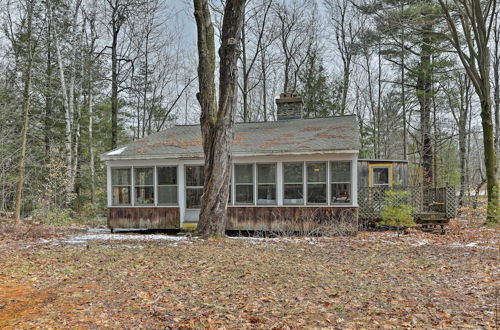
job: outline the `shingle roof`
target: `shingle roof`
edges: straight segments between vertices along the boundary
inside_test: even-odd
[[[232,147],[232,155],[260,154],[313,153],[350,151],[359,149],[359,134],[357,122],[355,115],[323,118],[287,120],[268,122],[246,123],[235,123],[234,128],[234,139]],[[199,124],[189,126],[175,126],[142,139],[134,141],[100,156],[104,160],[123,159],[177,158],[184,158],[203,157],[201,133]]]

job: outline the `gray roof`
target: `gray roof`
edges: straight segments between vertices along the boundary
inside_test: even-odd
[[[277,154],[300,154],[337,152],[359,150],[359,134],[357,122],[355,115],[324,118],[287,120],[268,122],[244,123],[235,123],[234,128],[234,140],[232,148],[232,155]],[[167,158],[192,158],[203,157],[201,133],[199,124],[172,127],[139,140],[134,141],[102,155],[101,160],[136,159]]]

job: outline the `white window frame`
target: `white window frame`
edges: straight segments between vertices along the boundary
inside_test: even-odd
[[[277,183],[278,167],[278,163],[276,162],[262,162],[258,163],[255,163],[254,168],[255,166],[255,180],[254,180],[256,184],[255,194],[255,198],[256,205],[261,205],[265,206],[268,205],[272,206],[278,204],[278,188]],[[258,173],[258,166],[261,165],[274,165],[275,167],[275,182],[273,183],[261,183],[259,182]],[[275,189],[275,196],[274,203],[259,203],[258,200],[258,191],[259,185],[274,185]]]
[[[160,206],[175,206],[179,205],[179,195],[178,191],[179,181],[178,165],[158,165],[156,166],[155,167],[155,176],[154,180],[155,184],[155,205]],[[176,176],[176,184],[159,184],[159,182],[158,177],[159,173],[158,169],[161,168],[168,168],[166,167],[175,168]],[[160,203],[159,200],[159,188],[161,187],[176,187],[177,195],[177,199],[175,203]]]
[[[187,167],[194,166],[200,167],[204,167],[204,164],[185,164],[184,167],[184,191],[185,209],[190,210],[200,210],[200,208],[188,208],[187,203],[187,189],[197,189],[201,188],[202,190],[204,189],[204,185],[200,186],[188,186],[187,183],[187,172],[186,174]]]
[[[256,196],[257,192],[256,185],[256,167],[255,163],[249,162],[243,162],[241,163],[234,163],[233,166],[233,173],[234,182],[233,180],[232,184],[234,187],[233,204],[234,205],[243,206],[256,205]],[[240,166],[242,165],[251,165],[252,167],[252,183],[237,183],[236,180],[236,166]],[[238,202],[236,199],[236,190],[237,186],[250,186],[248,185],[252,185],[253,197],[253,201],[250,203],[246,203]]]
[[[285,161],[287,162],[282,162],[282,168],[283,175],[282,173],[283,178],[282,185],[283,192],[282,201],[283,205],[290,206],[301,205],[305,205],[306,201],[305,184],[305,169],[306,171],[305,162],[303,161]],[[302,196],[303,202],[301,203],[285,203],[285,186],[288,184],[294,184],[296,185],[301,184],[302,186]],[[285,165],[288,164],[300,164],[302,168],[302,182],[287,182],[285,179]]]
[[[111,206],[133,206],[134,204],[133,192],[134,188],[133,181],[133,167],[131,166],[112,166],[110,167],[110,171],[111,179],[110,177],[111,193]],[[126,204],[115,204],[113,200],[113,188],[116,187],[129,187],[130,203]],[[130,184],[128,185],[114,185],[113,182],[113,170],[116,170],[115,169],[119,170],[120,169],[128,169],[129,171],[129,176]]]
[[[305,193],[306,191],[305,201],[306,205],[329,205],[329,187],[328,189],[329,183],[329,161],[327,160],[322,160],[320,161],[311,161],[305,162],[305,180],[306,188]],[[308,180],[308,176],[307,165],[310,164],[314,164],[316,163],[323,163],[326,165],[325,182],[309,182]],[[322,184],[326,185],[325,189],[326,199],[324,203],[309,203],[308,198],[309,184]]]
[[[152,166],[145,165],[143,166],[133,166],[133,177],[132,175],[133,183],[132,181],[133,189],[133,206],[146,207],[156,206],[157,202],[156,189],[156,167],[151,165]],[[153,171],[153,184],[151,185],[137,185],[135,182],[135,173],[136,169],[152,169]],[[153,187],[153,203],[151,204],[140,204],[136,203],[136,188],[145,188],[147,187]]]
[[[328,168],[329,174],[329,204],[337,206],[337,205],[341,206],[344,205],[348,206],[349,205],[353,205],[353,185],[352,181],[353,173],[353,161],[351,160],[333,160],[329,161],[329,170]],[[350,181],[348,182],[334,182],[332,181],[331,172],[331,163],[334,163],[337,162],[349,163],[350,171],[349,175]],[[336,203],[332,202],[332,193],[331,188],[332,184],[350,184],[350,202],[348,203]]]

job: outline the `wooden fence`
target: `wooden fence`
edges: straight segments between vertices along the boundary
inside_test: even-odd
[[[454,218],[456,211],[456,196],[454,187],[450,186],[435,188],[423,188],[420,186],[409,186],[405,187],[394,187],[393,190],[409,191],[410,193],[401,198],[400,203],[411,205],[415,210],[415,216],[424,212],[437,212],[442,213],[447,218]],[[383,187],[360,187],[358,190],[359,220],[370,221],[379,220],[382,209],[386,204],[386,191],[391,188]]]

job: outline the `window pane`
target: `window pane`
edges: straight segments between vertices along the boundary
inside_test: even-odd
[[[308,163],[307,166],[307,181],[310,182],[326,182],[326,163]]]
[[[158,204],[177,204],[177,190],[178,192],[177,186],[158,186]]]
[[[261,184],[259,185],[258,186],[258,197],[257,204],[276,204],[276,185],[274,184]]]
[[[186,166],[186,186],[203,186],[204,184],[204,166],[198,165],[196,166]]]
[[[326,184],[308,184],[308,197],[307,202],[310,203],[326,203]]]
[[[130,185],[131,180],[130,179],[130,169],[126,168],[122,168],[124,169],[112,169],[112,185]]]
[[[135,185],[152,185],[154,184],[153,175],[153,168],[135,168],[135,174],[134,172],[135,178]]]
[[[237,184],[240,183],[244,183],[253,184],[253,165],[251,164],[238,164],[236,165],[235,166],[235,181]]]
[[[351,182],[351,163],[348,161],[336,161],[330,163],[331,178],[331,182]]]
[[[253,185],[236,185],[235,190],[236,199],[236,203],[238,203],[253,204],[254,200],[253,199]]]
[[[154,204],[154,187],[150,186],[152,187],[136,187],[135,190],[135,204],[138,205],[150,205]]]
[[[113,187],[112,190],[112,204],[115,205],[130,205],[131,200],[130,195],[130,188],[128,187]]]
[[[303,194],[303,184],[285,184],[284,187],[284,203],[287,204],[302,204],[304,203]]]
[[[303,181],[303,163],[284,163],[284,182],[287,183],[302,183]]]
[[[389,183],[389,168],[385,167],[377,167],[372,169],[372,180],[374,185],[388,185]]]
[[[332,184],[331,187],[331,202],[334,203],[350,203],[351,201],[351,184],[344,184],[340,183],[342,184]]]
[[[201,206],[201,197],[203,193],[203,188],[187,188],[186,191],[186,207],[189,208],[200,208]]]
[[[168,166],[170,167],[158,167],[157,169],[158,181],[158,185],[176,185],[177,183],[177,167],[173,166]]]
[[[257,164],[257,173],[258,183],[275,183],[276,181],[276,164]]]

